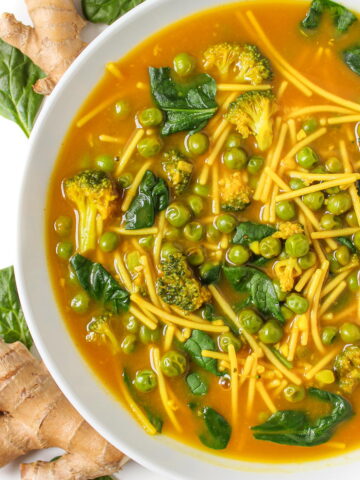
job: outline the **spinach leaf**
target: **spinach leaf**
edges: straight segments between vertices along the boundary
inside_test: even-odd
[[[0,115],[17,123],[26,135],[29,136],[37,113],[44,96],[34,93],[33,86],[38,80],[46,75],[34,64],[28,57],[24,55],[17,49],[11,46],[0,39]]]
[[[18,341],[22,342],[27,348],[31,347],[33,342],[25,320],[18,295],[13,266],[0,270],[0,337],[7,343],[12,343]]]
[[[194,361],[198,365],[202,368],[218,376],[223,374],[217,370],[217,362],[214,358],[203,357],[201,354],[202,350],[210,350],[215,351],[216,349],[214,340],[206,333],[202,331],[198,330],[193,330],[191,335],[189,339],[184,343],[183,347],[184,349]]]
[[[291,369],[293,368],[293,363],[286,358],[281,352],[274,347],[270,347],[270,349],[275,356],[286,368]]]
[[[144,403],[133,386],[130,376],[126,369],[124,369],[122,374],[125,384],[128,389],[130,394],[136,402],[139,405],[143,408],[147,417],[150,422],[155,428],[158,433],[161,433],[163,424],[163,420],[159,415],[155,413],[146,405]]]
[[[107,270],[99,263],[95,263],[80,254],[76,254],[70,259],[70,263],[82,288],[90,295],[90,297],[103,304],[109,310],[116,314],[128,310],[130,302],[130,297],[128,292],[122,288]]]
[[[139,186],[137,195],[133,200],[129,208],[125,214],[125,229],[132,230],[151,227],[154,223],[156,213],[165,209],[169,203],[169,190],[164,180],[155,176],[152,172],[148,170],[145,173]]]
[[[357,20],[357,17],[349,10],[343,6],[331,0],[313,0],[304,20],[300,23],[302,27],[309,30],[316,29],[320,24],[323,15],[325,11],[329,11],[337,30],[342,33],[346,32],[351,25]]]
[[[111,24],[118,18],[136,6],[142,3],[145,0],[82,0],[81,4],[83,13],[86,19],[93,23],[100,23]]]
[[[186,382],[192,394],[198,396],[206,395],[208,392],[208,385],[204,378],[198,373],[194,372],[189,374],[186,378]]]
[[[227,279],[235,290],[241,293],[249,293],[252,302],[259,311],[265,315],[269,315],[273,316],[282,323],[284,323],[284,318],[281,312],[279,302],[272,280],[263,272],[255,268],[247,266],[241,266],[237,267],[223,267],[223,270]]]
[[[250,264],[254,266],[261,267],[267,264],[271,259],[266,258],[261,256],[257,256],[252,260],[249,261]]]
[[[227,446],[231,436],[231,427],[225,418],[213,409],[209,407],[204,407],[201,411],[201,417],[203,421],[205,429],[199,436],[200,441],[209,448],[216,449],[223,449]]]
[[[232,240],[232,243],[241,245],[246,246],[250,245],[253,241],[260,241],[264,238],[270,236],[276,232],[276,228],[269,225],[252,222],[248,221],[249,222],[242,222],[237,226],[236,231]]]
[[[332,407],[331,412],[327,415],[320,417],[313,422],[311,420],[305,412],[296,410],[287,410],[279,411],[274,414],[264,423],[260,425],[252,427],[256,439],[287,445],[305,446],[309,447],[322,444],[328,441],[334,432],[335,427],[340,423],[348,419],[354,414],[350,403],[342,396],[323,390],[312,387],[307,391],[310,396],[322,401],[330,403]]]
[[[219,280],[222,268],[222,266],[219,262],[219,264],[213,264],[207,268],[200,268],[199,273],[200,278],[202,283],[206,285],[212,284],[213,283],[217,283]]]
[[[345,237],[337,237],[336,240],[342,245],[344,245],[349,248],[349,249],[352,253],[356,253],[356,248],[354,244],[350,239],[351,238]]]
[[[345,63],[352,71],[358,75],[360,75],[360,44],[347,49],[342,52],[342,56]]]
[[[194,77],[188,82],[176,82],[171,75],[171,69],[167,67],[161,68],[156,68],[150,67],[149,72],[152,95],[156,104],[166,115],[166,119],[161,132],[164,135],[168,135],[178,132],[188,130],[194,132],[199,130],[205,127],[209,119],[213,117],[216,112],[218,107],[215,100],[216,92],[216,82],[209,74],[200,74]]]

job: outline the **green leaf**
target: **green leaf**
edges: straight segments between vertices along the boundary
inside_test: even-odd
[[[213,339],[206,333],[202,331],[198,330],[193,330],[191,335],[189,339],[184,343],[183,348],[187,352],[197,365],[206,370],[218,376],[223,374],[217,370],[217,362],[214,358],[203,357],[201,354],[202,350],[207,350],[216,351],[215,343]]]
[[[145,0],[82,0],[81,4],[82,6],[83,13],[86,19],[93,23],[100,23],[111,24],[118,18],[135,7],[143,2]]]
[[[17,49],[11,46],[0,39],[0,115],[18,124],[27,136],[29,136],[33,126],[35,118],[43,98],[43,96],[34,92],[33,87],[37,80],[46,76],[28,57],[24,55]]]
[[[343,51],[342,56],[345,63],[352,71],[358,75],[360,75],[360,45],[356,45]]]
[[[237,267],[223,267],[223,270],[228,281],[237,292],[249,294],[252,302],[259,311],[265,315],[269,315],[275,317],[279,322],[284,323],[284,318],[280,309],[280,304],[272,281],[267,274],[255,268],[247,266],[241,266]]]
[[[306,412],[295,410],[287,410],[279,411],[274,414],[264,423],[260,425],[252,427],[255,439],[263,440],[286,445],[303,446],[309,447],[319,445],[327,442],[332,436],[336,427],[342,422],[349,419],[354,414],[351,404],[342,396],[323,390],[312,387],[307,392],[309,396],[324,402],[328,402],[332,407],[331,412],[327,415],[320,417],[313,422],[311,421]]]
[[[156,104],[166,114],[166,119],[161,132],[164,135],[168,135],[182,131],[190,131],[194,132],[204,128],[209,120],[213,117],[216,112],[218,107],[215,100],[216,92],[216,82],[209,74],[200,74],[194,77],[189,82],[177,82],[172,78],[171,69],[167,67],[161,68],[156,68],[150,67],[149,70],[151,89],[152,95]]]
[[[293,368],[293,363],[286,358],[281,352],[274,347],[269,347],[272,352],[275,356],[286,368],[291,369]]]
[[[236,231],[232,240],[232,243],[241,245],[245,246],[249,246],[252,242],[256,241],[260,241],[276,232],[276,228],[269,225],[252,222],[248,221],[249,222],[242,222],[237,226]]]
[[[186,382],[192,394],[198,396],[206,395],[208,392],[208,385],[204,378],[198,373],[194,372],[189,374],[186,378]]]
[[[201,411],[201,417],[204,423],[205,430],[199,435],[200,441],[209,448],[215,449],[217,450],[226,448],[230,439],[231,435],[231,427],[225,418],[213,409],[209,407],[204,407]]]
[[[319,27],[322,17],[325,11],[329,11],[337,30],[342,33],[346,32],[351,25],[357,20],[357,17],[349,10],[345,7],[331,0],[313,0],[304,20],[300,23],[302,27],[309,30],[315,29]]]
[[[199,274],[201,281],[201,283],[207,285],[215,283],[217,283],[219,280],[222,268],[222,266],[219,262],[219,264],[214,264],[209,268],[205,269],[201,269],[199,270]]]
[[[346,245],[344,246],[348,247],[351,252],[352,253],[356,253],[356,248],[353,242],[347,237],[337,237],[336,240],[342,245]]]
[[[128,310],[130,303],[130,297],[128,292],[122,288],[107,270],[99,263],[95,263],[80,254],[76,254],[70,259],[70,263],[82,288],[90,295],[90,297],[103,304],[107,309],[116,314]]]
[[[125,214],[125,229],[130,230],[152,227],[155,220],[155,214],[160,211],[164,210],[169,205],[169,191],[165,181],[162,179],[155,176],[152,172],[148,170],[145,173],[139,186],[137,195],[133,200],[129,208]]]
[[[18,295],[13,267],[9,267],[4,269],[0,270],[0,337],[7,343],[12,343],[18,341],[22,342],[29,350],[32,345],[32,339],[25,320]]]

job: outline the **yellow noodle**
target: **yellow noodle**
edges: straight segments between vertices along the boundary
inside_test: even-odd
[[[212,213],[217,216],[220,212],[220,208],[219,187],[219,165],[217,161],[212,167]]]
[[[160,307],[160,302],[156,292],[155,285],[155,283],[152,272],[153,270],[150,266],[150,262],[148,256],[144,255],[140,257],[140,262],[142,266],[143,264],[144,270],[144,274],[146,286],[149,293],[150,298],[152,302]]]
[[[334,105],[314,105],[310,106],[307,106],[292,112],[289,115],[290,118],[294,118],[310,114],[316,113],[329,112],[338,113],[349,114],[353,113],[353,111],[347,108],[342,107]]]
[[[165,351],[169,351],[171,348],[175,334],[175,327],[172,325],[167,325],[166,328],[166,330],[164,338],[164,349]]]
[[[268,84],[257,85],[243,84],[234,83],[234,84],[219,83],[217,86],[217,90],[220,92],[231,92],[235,91],[238,92],[242,92],[258,90],[267,90],[272,89],[272,85]]]
[[[282,83],[281,83],[277,93],[277,100],[280,100],[284,94],[289,85],[289,82],[287,80],[283,80]]]
[[[274,365],[276,369],[280,371],[284,376],[297,385],[301,385],[301,380],[297,375],[293,373],[282,364],[276,357],[273,353],[266,345],[261,342],[260,341],[260,346],[268,360]]]
[[[202,350],[201,353],[202,356],[208,358],[212,358],[218,360],[228,360],[228,354],[214,351],[210,350]]]
[[[235,349],[233,344],[229,344],[228,349],[228,356],[230,364],[231,388],[231,400],[232,420],[232,424],[233,428],[236,428],[238,420],[238,391],[239,385],[238,370],[237,359]]]
[[[145,162],[136,175],[130,187],[127,191],[121,207],[122,211],[126,212],[130,206],[131,203],[137,192],[139,186],[145,173],[149,168],[152,163],[152,160],[147,160],[149,161]]]
[[[311,379],[322,369],[330,362],[333,360],[342,348],[342,347],[338,346],[329,352],[324,356],[323,355],[322,359],[307,372],[305,373],[305,377],[310,380]]]
[[[118,165],[116,169],[115,176],[119,176],[122,172],[131,158],[135,151],[138,143],[145,134],[144,129],[136,129],[131,136],[124,148]]]
[[[277,410],[273,402],[264,385],[259,379],[256,383],[256,389],[262,398],[264,402],[270,411],[272,413],[276,413]]]
[[[225,143],[228,136],[232,128],[229,124],[224,130],[217,141],[213,147],[211,152],[210,154],[205,161],[210,167],[214,162],[218,156]]]
[[[253,406],[255,394],[256,382],[256,374],[257,362],[257,358],[255,357],[252,367],[250,375],[248,390],[248,394],[246,408],[246,412],[247,416],[249,416],[251,412]]]
[[[348,227],[350,228],[345,228],[333,230],[314,232],[311,233],[311,238],[316,239],[323,239],[337,237],[344,236],[348,236],[360,231],[360,227]]]
[[[353,170],[349,157],[345,142],[344,140],[339,140],[339,147],[341,156],[344,166],[345,172],[352,172]],[[349,191],[352,199],[353,205],[357,219],[359,226],[360,224],[360,203],[358,194],[355,185],[351,185]]]
[[[99,140],[103,142],[112,143],[123,144],[124,142],[124,138],[119,137],[115,137],[108,135],[104,134],[100,134],[102,135],[99,135]]]
[[[132,291],[132,282],[121,256],[117,251],[114,256],[115,258],[115,268],[117,272],[121,279],[121,281],[127,290],[130,292]]]
[[[312,277],[314,273],[316,270],[316,266],[310,268],[303,273],[303,274],[295,286],[295,290],[298,292],[302,291],[304,287],[305,287]]]
[[[310,322],[312,337],[315,345],[318,350],[323,354],[325,350],[323,344],[320,337],[318,319],[318,311],[321,289],[325,279],[329,265],[329,261],[323,262],[323,266],[314,273],[314,279],[318,272],[320,272],[319,278],[318,285],[312,297],[312,304],[310,314]]]
[[[360,115],[358,114],[356,115],[350,115],[334,117],[327,118],[327,124],[332,125],[336,125],[346,123],[354,123],[360,121]]]
[[[300,171],[288,171],[287,174],[294,178],[300,178],[304,180],[315,181],[333,180],[338,179],[346,179],[350,177],[351,179],[354,174],[352,173],[338,173],[334,174],[316,173],[311,173]]]
[[[123,228],[112,227],[110,230],[114,231],[120,234],[121,235],[127,236],[134,235],[140,236],[157,234],[158,232],[158,227],[152,227],[135,230],[127,230]]]
[[[225,118],[223,118],[222,121],[221,121],[211,137],[211,141],[214,142],[218,141],[217,140],[221,135],[225,129],[229,124],[228,120]]]
[[[100,113],[107,108],[119,98],[119,94],[118,93],[116,94],[109,98],[110,99],[105,100],[95,107],[85,115],[79,119],[76,123],[76,126],[79,128],[83,126],[91,120]]]
[[[296,349],[298,343],[299,335],[300,335],[299,328],[297,324],[297,317],[294,321],[294,324],[292,328],[290,337],[289,342],[289,349],[287,357],[287,360],[292,361],[294,360]]]
[[[328,296],[325,300],[320,309],[319,314],[322,315],[326,312],[337,299],[344,290],[345,289],[347,285],[345,281],[342,281]]]
[[[108,71],[118,79],[122,80],[123,78],[124,80],[124,76],[117,65],[115,63],[111,62],[110,62],[106,64],[106,70]]]
[[[287,123],[289,127],[289,131],[292,145],[294,146],[296,144],[297,138],[296,131],[296,127],[295,120],[293,119],[289,119],[287,122]]]
[[[338,285],[349,275],[349,271],[345,271],[335,276],[332,280],[328,282],[322,290],[320,298],[322,298],[332,291]]]

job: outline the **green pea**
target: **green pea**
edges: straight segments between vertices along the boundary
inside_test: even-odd
[[[152,108],[148,108],[144,110],[140,113],[139,118],[141,125],[145,127],[150,127],[157,126],[161,124],[163,120],[163,116],[162,111],[157,108],[153,107]]]
[[[263,166],[264,162],[264,158],[260,156],[251,156],[248,162],[247,169],[247,170],[250,174],[254,175],[260,171]]]
[[[201,155],[203,154],[208,150],[209,146],[209,140],[207,135],[203,133],[198,132],[191,135],[187,137],[187,147],[189,151],[192,155]]]
[[[168,240],[176,240],[180,238],[181,236],[181,230],[177,228],[173,227],[168,227],[166,231],[165,232],[165,238]]]
[[[311,169],[318,161],[318,157],[317,155],[312,148],[308,147],[304,147],[297,153],[296,157],[296,161],[300,167],[307,169]]]
[[[304,121],[302,125],[302,128],[306,134],[308,134],[312,133],[316,130],[318,126],[318,122],[316,118],[312,117],[310,117]]]
[[[72,219],[71,217],[62,215],[57,218],[54,223],[54,229],[59,236],[64,237],[68,236],[71,232],[72,228]]]
[[[268,320],[259,331],[258,333],[260,341],[261,341],[266,344],[274,344],[280,341],[283,336],[283,330],[281,326],[274,320]]]
[[[291,320],[294,316],[294,312],[284,305],[281,305],[280,309],[283,316],[285,320],[286,321]]]
[[[229,345],[233,345],[235,349],[235,351],[239,351],[242,347],[242,343],[240,339],[234,336],[231,332],[227,332],[222,334],[218,336],[218,343],[219,349],[223,352],[228,352]]]
[[[214,270],[219,271],[219,264],[214,262],[207,261],[200,266],[199,271],[199,275],[202,281],[207,284],[215,282],[214,281]]]
[[[359,341],[360,339],[360,327],[354,323],[346,322],[340,327],[339,331],[341,339],[346,343],[354,343]]]
[[[292,257],[296,257],[296,258],[305,256],[309,252],[310,246],[308,238],[303,234],[299,233],[293,235],[286,240],[285,245],[285,251],[288,256]]]
[[[338,173],[343,172],[343,165],[340,159],[336,157],[331,157],[325,160],[325,167],[328,172],[333,173]]]
[[[106,232],[101,235],[101,236],[99,240],[99,246],[100,250],[107,253],[113,251],[117,248],[119,241],[118,235],[114,232]]]
[[[162,245],[161,252],[161,258],[162,260],[166,260],[169,256],[175,253],[179,253],[179,249],[174,245],[171,243],[165,243]]]
[[[137,339],[136,335],[132,334],[127,334],[122,341],[121,346],[121,350],[126,354],[130,354],[134,352],[136,348],[137,344]]]
[[[120,100],[115,103],[114,110],[115,114],[118,119],[124,119],[129,116],[130,110],[130,105],[127,101],[123,100]]]
[[[89,307],[90,300],[88,295],[84,292],[79,292],[79,293],[75,295],[72,299],[70,303],[71,309],[75,312],[79,314],[83,314],[86,313]]]
[[[243,138],[240,134],[236,133],[233,133],[228,136],[228,137],[225,144],[226,148],[230,149],[233,148],[238,148],[242,146],[243,142]]]
[[[98,169],[105,172],[109,173],[113,171],[115,167],[115,161],[113,156],[109,155],[101,154],[103,155],[98,155],[95,159],[95,164]]]
[[[206,233],[206,237],[208,241],[213,242],[217,242],[220,240],[221,236],[221,234],[214,225],[208,225],[207,228]]]
[[[281,252],[282,246],[281,241],[277,238],[276,238],[269,236],[261,240],[259,245],[260,255],[268,259],[278,256]]]
[[[307,299],[299,294],[295,293],[292,293],[287,296],[286,301],[286,306],[292,311],[297,314],[302,314],[306,313],[309,307],[309,303]]]
[[[160,367],[165,376],[171,377],[175,377],[181,375],[185,373],[187,369],[187,360],[185,355],[179,352],[173,350],[168,352],[163,355],[160,361]]]
[[[338,334],[338,328],[334,326],[327,326],[325,327],[324,327],[321,333],[321,339],[323,344],[326,345],[331,345],[335,340]]]
[[[332,214],[326,213],[321,217],[320,221],[320,225],[322,229],[326,230],[330,230],[338,228],[342,227],[341,226],[341,218],[337,217]]]
[[[352,200],[350,194],[346,192],[342,192],[344,193],[340,193],[333,195],[330,196],[327,201],[327,208],[330,212],[331,213],[335,215],[340,215],[346,212],[351,209],[352,205]]]
[[[195,184],[193,188],[193,192],[198,195],[202,197],[208,197],[209,193],[209,188],[207,185]]]
[[[317,167],[311,169],[311,172],[314,173],[318,173],[322,174],[327,172],[326,171],[323,165],[320,165],[316,166]]]
[[[297,190],[305,187],[305,185],[303,181],[299,178],[291,178],[289,182],[289,186],[291,189],[292,190]]]
[[[299,257],[297,261],[302,270],[305,270],[310,268],[315,265],[316,261],[316,255],[314,252],[310,251],[305,255],[301,257]]]
[[[276,214],[281,220],[288,221],[294,218],[296,214],[294,203],[289,201],[282,201],[276,203],[276,207],[275,208]]]
[[[337,273],[337,272],[341,267],[339,263],[332,257],[329,260],[330,264],[330,268],[329,269],[331,273]]]
[[[236,265],[242,265],[248,261],[250,257],[250,254],[248,249],[241,245],[235,245],[230,248],[227,253],[227,257],[230,262]]]
[[[165,212],[165,217],[168,222],[171,225],[175,227],[182,227],[191,219],[191,214],[190,210],[186,206],[181,203],[177,202],[178,203],[173,203],[168,206]]]
[[[199,216],[204,210],[204,203],[203,199],[199,196],[195,195],[189,195],[187,199],[187,203],[195,216]]]
[[[357,250],[360,251],[360,231],[358,232],[356,232],[353,236],[353,242]]]
[[[195,68],[196,62],[195,58],[186,53],[180,53],[174,57],[173,63],[173,67],[175,71],[178,75],[182,77],[186,77],[187,76],[193,72]]]
[[[347,224],[351,227],[357,227],[358,225],[357,217],[355,212],[356,211],[352,210],[348,212],[347,213],[345,217]]]
[[[153,330],[149,329],[146,325],[141,325],[139,333],[139,337],[140,341],[144,344],[155,343],[160,340],[160,330],[158,329]]]
[[[351,253],[348,247],[344,245],[342,245],[342,246],[335,250],[334,255],[335,258],[338,263],[342,266],[346,266],[350,261],[351,257]]]
[[[186,239],[190,241],[196,242],[200,241],[203,235],[204,231],[204,229],[202,225],[198,222],[190,222],[184,227],[183,232]]]
[[[133,179],[133,175],[130,173],[125,173],[117,179],[117,182],[120,187],[126,189],[124,188],[128,188],[132,183]]]
[[[135,386],[137,390],[143,393],[147,393],[153,390],[157,387],[157,377],[155,373],[151,370],[146,369],[138,371],[137,370],[134,382],[134,386]]]
[[[139,323],[134,316],[133,317],[132,315],[128,317],[123,319],[123,324],[125,329],[131,333],[135,334],[138,333],[140,327]]]
[[[56,252],[57,256],[63,260],[68,260],[71,256],[73,252],[73,246],[72,242],[58,242],[56,246]]]
[[[281,290],[280,283],[278,279],[274,279],[273,281],[273,285],[277,296],[279,301],[284,301],[286,297],[286,293]]]
[[[302,199],[305,205],[309,208],[314,211],[318,210],[323,206],[325,198],[323,192],[319,191],[320,192],[314,192],[307,194],[302,197]]]
[[[161,151],[162,147],[162,142],[158,137],[154,136],[149,136],[145,138],[144,138],[138,142],[137,147],[137,149],[140,155],[147,158],[152,157],[156,155]]]
[[[263,325],[263,321],[259,315],[252,310],[250,309],[245,309],[240,312],[240,313],[238,318],[240,323],[242,326],[248,333],[253,334],[257,333],[261,328]]]
[[[69,275],[67,280],[69,285],[76,286],[77,288],[80,284],[77,276],[70,267]]]
[[[351,292],[357,292],[359,289],[360,284],[359,281],[359,271],[358,271],[351,273],[347,278],[347,283],[348,287]]]
[[[140,264],[140,253],[137,251],[132,251],[128,253],[127,252],[125,259],[126,265],[128,269],[130,272],[134,272],[136,267],[138,267]]]
[[[239,170],[244,168],[246,166],[247,162],[247,154],[244,149],[240,148],[232,148],[224,152],[223,157],[223,161],[226,167]]]
[[[235,228],[237,223],[236,218],[229,214],[222,214],[217,217],[215,221],[216,226],[220,232],[225,233],[229,233],[233,232]]]
[[[149,249],[153,247],[154,243],[154,236],[150,235],[147,236],[143,237],[141,237],[138,241],[139,245],[144,248],[147,249]]]
[[[202,248],[200,247],[198,248],[192,249],[188,252],[187,257],[188,263],[193,266],[198,266],[204,263],[205,259],[204,253]]]
[[[340,191],[340,187],[337,186],[335,187],[331,187],[326,189],[325,192],[330,195],[339,193],[341,190]]]
[[[304,400],[306,393],[304,386],[292,385],[293,384],[286,386],[283,391],[284,397],[288,402],[293,403],[297,403],[303,400]]]

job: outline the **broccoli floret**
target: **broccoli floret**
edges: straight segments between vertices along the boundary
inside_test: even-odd
[[[208,48],[204,53],[204,67],[207,68],[217,67],[221,75],[224,76],[228,74],[230,69],[236,74],[236,81],[243,82],[248,82],[254,85],[261,84],[263,81],[272,79],[272,73],[269,60],[263,56],[257,46],[248,44],[242,45],[235,43],[222,42],[214,45]]]
[[[162,165],[175,196],[179,195],[185,190],[189,183],[193,169],[193,165],[188,161],[186,159],[178,150],[173,149],[164,153]]]
[[[110,343],[113,353],[117,353],[119,350],[119,343],[111,327],[110,323],[112,315],[110,314],[102,314],[104,315],[95,316],[90,322],[87,326],[88,333],[87,338],[86,336],[87,341],[96,341],[103,344]]]
[[[175,252],[166,256],[161,262],[161,269],[162,273],[156,284],[158,294],[164,302],[170,305],[176,306],[186,312],[191,312],[197,310],[205,302],[209,301],[210,297],[210,293],[207,288],[202,286],[199,281],[195,278],[194,274],[188,265],[185,254],[179,252]]]
[[[219,181],[220,189],[221,202],[221,206],[222,210],[226,211],[230,211],[237,212],[244,210],[251,202],[251,197],[253,190],[243,180],[240,172],[235,172],[230,175],[226,176]]]
[[[334,367],[335,372],[338,380],[340,389],[346,393],[351,394],[354,390],[360,383],[360,347],[356,345],[348,345],[342,352],[338,354],[335,360]]]
[[[276,112],[277,108],[274,94],[269,91],[250,91],[242,94],[233,102],[229,106],[226,116],[230,123],[234,124],[238,132],[246,139],[250,134],[255,136],[259,149],[263,151],[269,148],[273,140],[273,124],[272,115]]]
[[[86,170],[64,181],[64,191],[67,198],[75,204],[79,216],[78,231],[78,249],[80,253],[95,249],[96,245],[96,218],[99,214],[104,221],[115,212],[119,196],[114,184],[104,172],[96,170]]]

